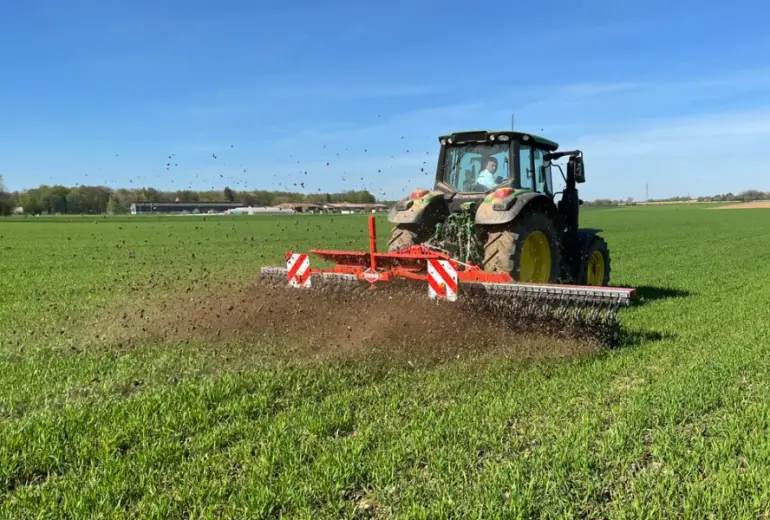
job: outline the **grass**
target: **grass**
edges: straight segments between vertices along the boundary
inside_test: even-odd
[[[359,216],[11,219],[0,222],[0,420],[0,512],[7,518],[87,517],[92,518],[390,518],[673,518],[755,518],[770,515],[770,235],[766,210],[714,211],[700,207],[670,206],[585,211],[580,225],[603,228],[613,254],[613,283],[640,288],[643,304],[623,312],[624,325],[635,339],[621,348],[562,359],[524,359],[516,354],[463,355],[432,364],[419,358],[333,357],[316,360],[277,356],[281,342],[237,340],[142,341],[118,345],[108,318],[124,307],[131,313],[172,297],[184,299],[209,289],[238,288],[256,277],[260,264],[279,264],[286,249],[366,247],[365,220]],[[380,220],[383,247],[388,225]]]

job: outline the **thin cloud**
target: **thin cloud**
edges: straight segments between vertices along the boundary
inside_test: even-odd
[[[731,111],[719,113],[677,118],[657,118],[640,122],[638,130],[618,134],[602,135],[586,135],[575,140],[575,144],[582,146],[603,147],[610,149],[616,155],[646,153],[650,149],[656,151],[679,149],[683,147],[702,149],[706,142],[718,142],[727,144],[728,140],[753,143],[758,140],[765,143],[770,137],[770,105],[753,110]],[[700,150],[705,154],[711,150]]]
[[[770,86],[770,70],[764,69],[735,71],[727,77],[722,76],[690,79],[675,79],[660,82],[640,81],[579,83],[554,86],[500,89],[491,96],[475,96],[452,104],[409,111],[389,117],[369,113],[369,119],[377,117],[379,122],[373,125],[339,122],[337,130],[318,126],[313,130],[329,139],[350,139],[351,135],[384,136],[403,134],[437,136],[454,130],[470,128],[509,128],[512,113],[516,115],[517,127],[526,128],[531,125],[530,131],[537,131],[544,125],[552,130],[558,125],[561,129],[581,132],[591,128],[591,120],[579,113],[566,111],[591,110],[593,117],[604,125],[607,120],[615,120],[631,126],[638,117],[627,118],[626,111],[650,104],[667,106],[694,99],[715,96],[729,98],[743,92],[756,91],[762,92]],[[512,105],[510,99],[525,99]],[[537,98],[531,98],[533,92],[538,92]]]
[[[640,129],[621,133],[602,134],[580,137],[566,144],[568,148],[578,148],[584,151],[588,181],[581,190],[587,198],[614,198],[630,196],[640,199],[644,198],[646,184],[651,186],[651,197],[667,197],[683,195],[700,196],[730,192],[736,193],[748,189],[770,189],[770,176],[766,172],[766,161],[756,150],[762,150],[770,140],[770,105],[753,111],[730,111],[714,114],[646,121]]]

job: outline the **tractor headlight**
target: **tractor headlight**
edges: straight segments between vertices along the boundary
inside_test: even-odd
[[[416,189],[410,194],[409,199],[412,200],[420,199],[421,198],[429,193],[429,191],[424,189]]]
[[[493,195],[493,198],[498,199],[503,199],[509,196],[514,192],[513,188],[507,187],[505,188],[500,188],[495,191]]]

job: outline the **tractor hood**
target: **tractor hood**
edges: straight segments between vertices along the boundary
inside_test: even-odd
[[[507,223],[513,221],[519,213],[529,206],[545,213],[553,218],[557,218],[558,212],[553,201],[547,196],[528,189],[502,188],[486,195],[476,211],[475,220],[476,225],[494,225]]]
[[[434,190],[423,190],[419,189],[413,191],[409,197],[398,202],[390,211],[388,215],[388,220],[393,223],[400,224],[419,224],[425,217],[426,213],[436,216],[447,212],[447,205],[445,199],[445,195],[442,191]]]
[[[488,206],[494,211],[504,211],[510,208],[518,198],[525,194],[532,193],[531,189],[525,188],[516,189],[514,188],[500,188],[485,195],[479,209]]]
[[[523,197],[530,198],[540,195],[527,189],[501,188],[488,193],[449,193],[439,190],[429,190],[421,189],[415,190],[406,198],[398,202],[389,212],[388,219],[393,224],[421,224],[427,220],[443,219],[450,214],[474,209],[476,224],[490,224],[507,222],[513,217],[509,214],[518,200]]]

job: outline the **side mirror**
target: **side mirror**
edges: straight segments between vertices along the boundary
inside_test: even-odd
[[[571,157],[568,162],[567,166],[568,176],[573,176],[576,183],[584,183],[585,181],[584,164],[581,158]]]

